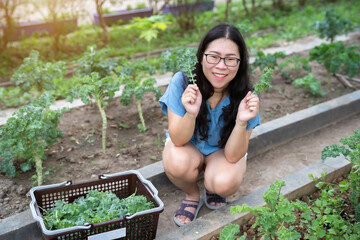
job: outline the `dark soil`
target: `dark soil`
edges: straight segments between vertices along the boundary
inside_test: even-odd
[[[43,163],[44,171],[50,171],[45,180],[44,185],[71,180],[75,182],[84,181],[88,179],[96,179],[99,174],[119,172],[132,169],[137,169],[161,160],[161,155],[167,127],[167,118],[161,111],[158,103],[152,94],[147,94],[143,101],[144,118],[148,129],[146,132],[139,132],[137,125],[139,121],[136,105],[132,105],[128,107],[122,106],[117,99],[112,100],[106,110],[108,122],[106,155],[102,153],[101,144],[101,120],[99,112],[95,105],[90,105],[73,109],[65,113],[61,120],[59,127],[65,135],[60,140],[49,148],[46,154],[47,158]],[[300,88],[294,88],[289,81],[281,74],[275,71],[272,83],[273,87],[265,93],[260,95],[261,102],[260,113],[262,123],[275,119],[325,101],[347,94],[353,90],[346,88],[333,77],[332,82],[332,88],[327,93],[325,97],[315,97]],[[0,172],[0,219],[22,211],[28,208],[30,201],[28,193],[33,184],[29,177],[35,174],[35,169],[25,173],[20,173],[12,180]],[[323,89],[326,90],[327,82],[327,76],[325,68],[312,61],[312,72],[318,80],[322,82]],[[355,34],[347,43],[353,45],[360,45],[360,34]],[[303,76],[307,73],[300,71],[291,75],[290,79]],[[298,55],[308,57],[308,50]],[[257,82],[257,77],[253,76],[253,81]],[[161,89],[165,91],[166,85]]]

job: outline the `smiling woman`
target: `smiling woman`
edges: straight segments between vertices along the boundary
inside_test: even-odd
[[[180,226],[188,223],[194,220],[203,203],[203,199],[200,195],[199,188],[196,182],[201,171],[204,171],[204,198],[206,206],[211,209],[218,209],[226,204],[226,197],[237,191],[242,181],[246,168],[247,151],[249,139],[253,129],[260,124],[259,111],[259,100],[257,96],[251,94],[252,88],[250,84],[248,66],[248,55],[243,37],[236,27],[226,24],[221,24],[212,28],[203,38],[197,51],[197,60],[193,73],[197,84],[190,84],[189,78],[182,71],[175,74],[160,102],[163,111],[168,117],[169,128],[166,134],[168,139],[163,152],[163,160],[165,172],[171,181],[185,193],[185,199],[174,215],[174,222]]]

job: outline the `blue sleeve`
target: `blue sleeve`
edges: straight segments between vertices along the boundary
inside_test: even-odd
[[[259,111],[256,117],[252,119],[250,119],[247,123],[247,125],[246,130],[250,130],[255,128],[255,127],[259,126],[261,122],[260,119],[260,111]]]
[[[182,95],[184,91],[184,82],[183,73],[181,72],[177,72],[172,78],[163,96],[161,97],[159,101],[161,108],[162,112],[168,115],[168,109],[169,109],[176,114],[180,116],[184,116],[186,112],[186,111],[182,104],[181,99]]]

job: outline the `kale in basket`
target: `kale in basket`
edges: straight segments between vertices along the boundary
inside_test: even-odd
[[[138,212],[154,208],[154,202],[148,202],[145,196],[141,195],[135,195],[136,192],[128,197],[120,200],[114,193],[108,192],[102,192],[94,190],[90,190],[85,197],[81,197],[77,199],[72,203],[66,203],[63,201],[56,201],[54,208],[45,211],[43,218],[46,228],[50,230],[60,229],[75,226],[81,226],[87,223],[98,223],[118,218],[122,218],[125,214],[131,215]]]

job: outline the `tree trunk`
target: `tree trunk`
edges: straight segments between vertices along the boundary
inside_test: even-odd
[[[247,16],[250,16],[250,14],[246,4],[246,0],[242,0],[243,7],[245,11]]]
[[[111,40],[110,39],[106,24],[103,17],[102,7],[105,1],[106,0],[95,0],[96,4],[96,7],[99,18],[99,22],[101,29],[102,27],[103,35],[105,43],[107,43]]]
[[[227,21],[229,17],[229,12],[231,8],[231,0],[226,0],[226,4],[225,15],[225,21]]]
[[[304,7],[306,3],[306,0],[298,0],[298,6],[300,7]]]

